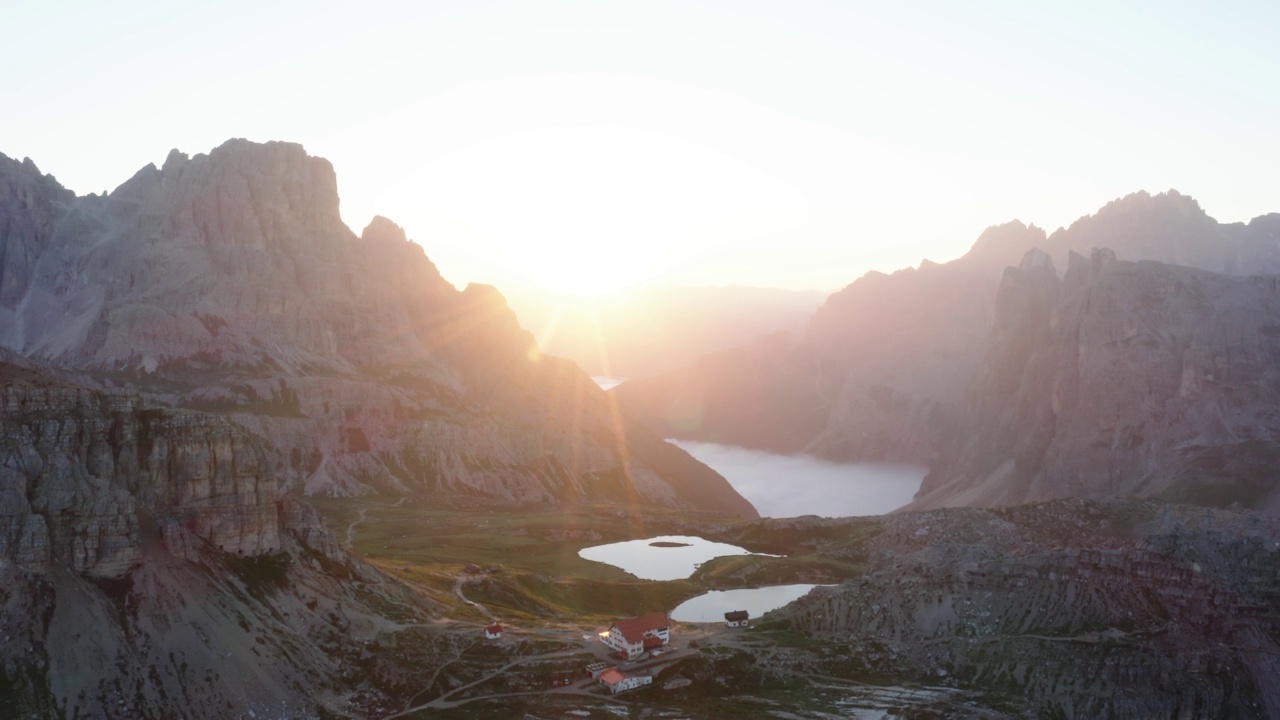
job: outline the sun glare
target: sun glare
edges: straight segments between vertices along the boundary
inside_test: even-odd
[[[656,133],[609,127],[560,127],[512,134],[467,147],[430,164],[392,189],[389,204],[412,207],[414,198],[422,217],[437,218],[436,227],[466,228],[468,251],[472,256],[503,256],[527,285],[582,296],[605,294],[641,283],[688,256],[689,246],[701,229],[723,225],[766,208],[803,209],[805,202],[800,193],[759,169],[700,145]],[[431,241],[431,232],[424,240],[430,254],[449,243]],[[418,225],[411,216],[405,223]]]

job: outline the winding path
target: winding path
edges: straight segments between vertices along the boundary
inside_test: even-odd
[[[454,707],[483,699],[524,695],[539,695],[557,690],[540,690],[506,693],[488,694],[449,702],[448,698],[458,693],[486,682],[516,666],[531,662],[570,657],[581,654],[584,650],[580,649],[564,650],[525,657],[512,661],[474,681],[453,689],[432,700],[384,717],[383,720],[391,720],[429,708],[442,709]],[[571,688],[558,689],[561,693],[580,694],[590,694],[583,690],[576,692]]]
[[[492,612],[482,605],[465,597],[462,591],[463,585],[472,580],[472,577],[464,574],[460,574],[456,577],[453,590],[455,595],[465,603],[479,610],[491,620],[496,621],[497,617]]]
[[[351,522],[346,530],[343,546],[346,550],[351,550],[355,539],[355,530],[357,526],[365,521],[370,506],[366,505],[361,508],[357,517]],[[408,496],[403,496],[395,503],[383,506],[387,508],[398,507],[408,499]]]

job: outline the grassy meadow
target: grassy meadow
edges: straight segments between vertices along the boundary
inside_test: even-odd
[[[366,497],[341,499],[311,498],[340,541],[350,541],[350,548],[379,567],[416,585],[466,616],[480,614],[452,594],[457,577],[466,577],[464,594],[505,619],[602,623],[616,617],[672,609],[681,602],[708,590],[804,582],[833,582],[860,574],[862,565],[805,554],[806,548],[727,540],[724,534],[735,534],[739,521],[720,516],[658,509],[633,509],[610,505],[557,508],[542,506],[494,506],[493,501],[465,498]],[[793,551],[785,557],[729,556],[706,562],[689,580],[644,581],[618,568],[578,557],[579,550],[591,546],[664,534],[685,534],[732,542],[755,552]],[[481,568],[480,573],[466,573],[468,563]]]

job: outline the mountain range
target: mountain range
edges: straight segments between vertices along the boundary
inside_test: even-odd
[[[1280,444],[1280,391],[1272,370],[1280,360],[1272,338],[1280,321],[1270,290],[1280,269],[1280,214],[1265,215],[1247,223],[1219,224],[1190,197],[1173,192],[1129,195],[1053,234],[1017,221],[987,229],[965,256],[944,264],[925,263],[890,275],[871,272],[829,298],[797,339],[776,335],[704,357],[677,371],[624,384],[614,390],[622,407],[668,436],[807,453],[837,461],[892,461],[931,467],[913,508],[1013,503],[1043,498],[1131,493],[1274,506],[1276,481],[1265,472]],[[1192,489],[1199,479],[1211,477],[1222,492]]]
[[[755,517],[755,510],[716,473],[619,413],[611,401],[574,363],[542,353],[493,287],[474,285],[458,292],[394,222],[376,217],[358,237],[341,223],[333,168],[294,144],[229,141],[206,155],[171,153],[162,167],[148,166],[109,194],[77,197],[30,162],[0,157],[0,602],[0,701],[9,713],[67,717],[376,716],[392,711],[422,668],[446,665],[457,638],[432,628],[441,611],[429,597],[347,552],[299,495],[349,496],[376,493],[553,506],[599,504],[709,512],[718,517]]]
[[[742,345],[760,335],[777,332],[799,333],[827,295],[823,292],[737,286],[711,287],[643,287],[595,297],[580,297],[522,290],[504,292],[522,326],[537,334],[543,352],[573,360],[591,375],[621,379],[647,377],[675,370],[705,354]]]
[[[131,388],[155,405],[223,414],[272,445],[269,461],[283,488],[321,495],[421,492],[475,494],[528,502],[625,501],[753,515],[755,511],[716,473],[618,413],[606,396],[574,364],[542,353],[494,288],[475,284],[458,292],[394,222],[376,217],[357,238],[340,220],[336,178],[331,165],[293,144],[233,141],[193,158],[174,150],[160,168],[149,165],[109,194],[75,197],[30,161],[0,160],[0,347],[79,375],[79,380],[105,388]]]
[[[546,575],[537,563],[600,535],[576,520],[695,533],[759,547],[766,553],[700,569],[701,582],[840,571],[845,583],[816,592],[761,624],[748,654],[734,641],[685,665],[712,699],[764,707],[750,692],[774,678],[856,678],[948,684],[934,699],[944,716],[966,716],[949,693],[958,686],[994,702],[981,715],[1263,717],[1274,714],[1277,528],[1272,513],[1280,499],[1280,214],[1223,226],[1178,192],[1130,195],[1054,234],[1016,222],[989,228],[963,258],[888,274],[870,273],[828,298],[800,333],[774,332],[605,394],[575,363],[544,352],[493,287],[453,288],[396,223],[378,216],[357,236],[341,222],[333,167],[294,144],[232,140],[204,155],[171,154],[107,194],[78,197],[30,162],[0,157],[0,704],[17,717],[384,717],[450,697],[512,667],[539,642],[561,673],[580,647],[538,627],[501,650],[480,643],[476,626],[447,617],[445,606],[480,612],[460,591],[467,575],[453,549],[422,573],[394,549],[376,565],[348,551],[305,498],[391,495],[381,512],[415,500],[397,526],[455,521],[463,537],[489,539],[491,513],[542,507],[534,533],[520,521],[501,540],[534,557],[526,569],[485,568],[476,585],[510,608],[571,607],[578,594],[637,600],[687,591]],[[927,463],[931,469],[908,512],[879,518],[764,520],[722,477],[661,438],[671,435],[848,459]],[[502,683],[485,701],[536,697]],[[763,320],[701,341],[719,345]],[[514,681],[546,684],[540,669]],[[368,506],[346,530],[349,546]]]

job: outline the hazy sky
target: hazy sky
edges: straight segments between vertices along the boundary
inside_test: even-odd
[[[0,10],[0,153],[32,159],[80,194],[113,188],[148,162],[161,163],[170,148],[203,153],[230,137],[298,141],[336,166],[344,218],[358,232],[374,213],[403,224],[453,282],[531,283],[584,292],[639,281],[835,289],[870,269],[888,270],[962,254],[985,226],[1017,218],[1054,229],[1129,191],[1179,189],[1224,222],[1280,209],[1280,3],[1066,2],[592,2],[83,2],[7,0]]]

